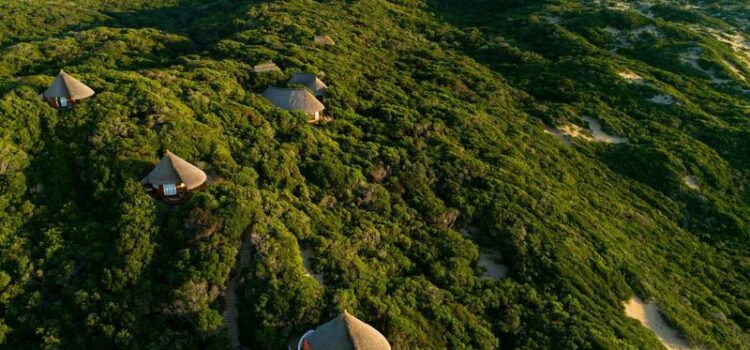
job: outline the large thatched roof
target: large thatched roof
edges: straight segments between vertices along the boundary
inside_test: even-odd
[[[203,171],[167,150],[160,162],[156,166],[142,181],[142,183],[157,186],[165,184],[185,184],[189,191],[202,185],[206,181],[207,177]]]
[[[91,88],[61,70],[57,77],[46,91],[41,95],[46,99],[63,97],[74,100],[81,100],[92,96],[96,93]]]
[[[319,101],[305,88],[286,88],[270,87],[263,92],[262,96],[277,106],[277,107],[291,111],[300,111],[311,114],[324,110],[325,106]]]
[[[318,327],[315,331],[305,338],[312,350],[390,350],[391,348],[387,340],[379,331],[346,312],[331,321]]]
[[[288,83],[293,84],[299,84],[303,85],[307,87],[313,92],[315,96],[320,96],[324,94],[327,89],[327,85],[320,80],[315,74],[309,73],[295,73],[289,81]]]

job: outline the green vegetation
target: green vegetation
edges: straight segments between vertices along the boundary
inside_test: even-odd
[[[252,264],[239,272],[241,342],[250,349],[283,349],[291,339],[345,309],[384,332],[396,349],[660,349],[659,340],[638,322],[624,316],[622,302],[634,295],[656,298],[667,322],[691,343],[712,349],[749,349],[750,339],[750,130],[748,107],[750,68],[746,57],[718,38],[715,31],[747,32],[748,4],[735,1],[662,1],[658,6],[618,9],[603,2],[459,0],[256,1],[226,0],[79,1],[60,3],[33,0],[0,2],[0,272],[0,349],[227,349],[230,343],[222,326],[223,298],[242,241],[252,245]],[[146,195],[139,182],[167,148],[206,171],[212,180],[180,206],[169,206]],[[335,122],[310,126],[305,115],[277,110],[257,94],[269,85],[281,85],[296,71],[325,72],[327,113]],[[37,98],[61,67],[99,93],[72,110],[56,112]],[[570,145],[544,132],[544,126],[584,125],[583,115],[598,118],[607,132],[628,137],[630,143],[615,145],[573,139]],[[498,250],[511,271],[506,279],[481,279],[479,247]],[[312,268],[324,275],[325,287],[307,276],[299,253],[313,251]],[[284,73],[254,74],[251,66],[271,60],[285,67]],[[649,83],[636,85],[617,76],[621,71],[634,71]],[[337,46],[316,46],[311,39],[320,32],[332,36]],[[701,48],[696,66],[685,63],[683,53],[692,48]],[[678,103],[660,105],[647,100],[657,94],[671,95]],[[682,178],[695,175],[701,188],[691,189]],[[465,237],[459,230],[475,226],[477,234]]]

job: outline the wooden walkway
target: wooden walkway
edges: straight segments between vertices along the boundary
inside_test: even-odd
[[[251,263],[251,248],[249,236],[247,239],[243,239],[239,252],[233,275],[224,294],[225,308],[223,315],[224,320],[224,324],[227,330],[232,349],[243,348],[240,339],[240,332],[237,320],[238,316],[237,293],[237,289],[239,285],[240,272]]]

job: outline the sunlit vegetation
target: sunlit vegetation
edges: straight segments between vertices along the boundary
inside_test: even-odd
[[[228,349],[222,296],[233,273],[238,274],[239,323],[243,345],[251,349],[282,349],[295,337],[346,310],[380,330],[396,349],[661,349],[660,341],[637,321],[626,317],[622,304],[632,297],[657,300],[665,322],[690,344],[712,349],[747,349],[750,342],[750,194],[748,184],[750,165],[750,67],[743,56],[708,30],[748,32],[741,22],[750,15],[746,5],[696,2],[693,9],[667,1],[647,9],[618,9],[604,2],[459,0],[257,1],[226,0],[62,1],[0,1],[0,349]],[[209,182],[180,205],[168,205],[147,194],[140,182],[167,149],[207,172]],[[277,109],[258,94],[269,86],[284,86],[296,72],[321,72],[328,87],[325,105],[333,123],[309,125],[305,114]],[[38,98],[62,67],[98,93],[65,112],[54,110]],[[583,137],[564,142],[543,130],[570,124],[585,126],[593,117],[605,133],[627,138],[627,143],[588,142]],[[506,278],[483,278],[479,248],[496,252],[508,269]],[[252,263],[241,269],[234,268],[242,242],[252,246]],[[307,277],[300,251],[312,251],[311,265],[326,283]],[[700,47],[699,69],[680,60],[682,52]],[[285,70],[255,74],[252,67],[272,60]],[[647,100],[660,93],[674,97],[674,104],[656,104]],[[336,46],[315,45],[316,34],[330,35]],[[618,75],[626,70],[644,79],[638,85]],[[718,85],[706,71],[728,82]],[[686,176],[701,186],[687,186]]]

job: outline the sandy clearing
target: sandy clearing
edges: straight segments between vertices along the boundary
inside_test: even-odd
[[[658,310],[658,305],[653,300],[648,303],[644,303],[641,299],[634,297],[624,304],[625,312],[628,317],[633,318],[641,322],[644,326],[652,331],[667,349],[674,350],[690,350],[694,349],[680,336],[678,332],[666,324]]]
[[[627,138],[610,135],[606,133],[601,129],[601,125],[599,121],[593,118],[584,116],[586,117],[582,117],[583,120],[588,123],[589,129],[590,129],[594,140],[599,142],[617,144],[627,143],[628,139]]]
[[[623,71],[618,73],[618,76],[631,83],[638,84],[645,84],[646,82],[644,78],[637,74],[631,71]]]
[[[497,253],[485,251],[480,252],[478,265],[485,270],[481,278],[490,279],[500,279],[504,278],[509,270],[508,266],[505,265],[498,262],[502,256]]]
[[[585,133],[583,128],[577,125],[573,124],[568,124],[566,125],[560,126],[558,130],[564,135],[569,137],[578,138],[588,141],[593,141],[593,138]]]
[[[665,105],[671,105],[675,102],[673,97],[665,94],[660,94],[652,97],[648,99],[648,101],[653,103]]]
[[[571,144],[571,142],[567,135],[563,132],[557,129],[551,128],[547,126],[544,127],[544,132],[557,138],[567,144]]]
[[[627,143],[628,139],[627,138],[610,135],[603,131],[600,123],[597,119],[585,116],[581,118],[588,124],[590,135],[585,131],[587,130],[575,124],[568,124],[560,126],[556,129],[545,126],[544,132],[558,138],[568,144],[571,144],[571,138],[577,138],[589,142],[597,142],[615,144]]]
[[[683,180],[686,185],[690,188],[694,190],[698,190],[700,189],[697,178],[693,175],[689,175],[684,177],[683,176]]]
[[[313,278],[318,282],[321,287],[325,288],[326,286],[324,279],[322,274],[317,274],[313,273],[311,262],[311,258],[315,255],[312,251],[308,249],[303,249],[305,250],[301,250],[301,254],[303,261],[303,267],[305,268],[306,272],[305,276]]]

